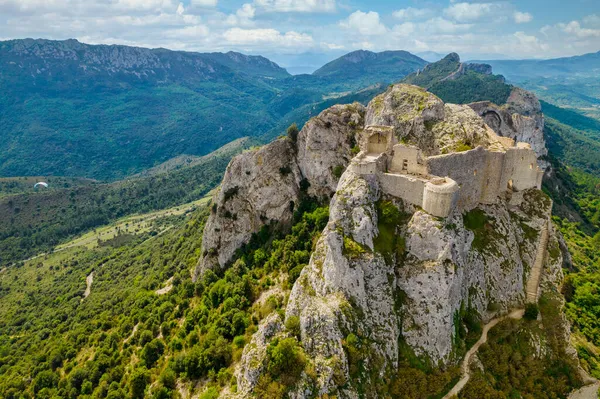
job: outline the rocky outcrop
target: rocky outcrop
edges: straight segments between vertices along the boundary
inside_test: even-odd
[[[350,105],[336,105],[322,112],[319,116],[308,121],[298,136],[298,164],[303,176],[310,182],[309,194],[318,197],[330,197],[335,191],[339,177],[353,156],[352,151],[356,146],[356,133],[364,124],[363,118],[365,111],[365,107],[358,103]]]
[[[434,151],[435,144],[432,132],[427,126],[443,120],[445,115],[444,104],[438,97],[417,86],[409,85],[395,85],[383,94],[374,98],[367,109],[365,119],[365,126],[383,126],[392,127],[398,142],[403,140],[414,142],[427,154]]]
[[[373,134],[393,134],[395,140],[409,143],[430,154],[458,151],[457,144],[483,147],[493,150],[500,140],[472,107],[445,104],[435,96],[415,86],[396,85],[373,100],[365,110],[359,106],[336,106],[307,123],[299,135],[296,147],[290,139],[281,139],[260,150],[243,154],[232,161],[215,202],[215,212],[210,216],[203,245],[204,257],[199,268],[227,266],[235,250],[262,226],[279,217],[279,223],[289,223],[292,207],[283,205],[299,200],[304,194],[325,198],[334,193],[330,203],[329,222],[319,238],[310,260],[292,287],[285,310],[285,321],[298,318],[300,326],[300,341],[309,364],[289,393],[290,398],[304,398],[325,395],[347,398],[359,397],[360,389],[369,389],[373,397],[379,397],[379,380],[392,376],[408,353],[431,364],[446,365],[457,363],[464,354],[464,343],[458,333],[465,312],[485,322],[525,304],[525,284],[531,273],[551,210],[551,201],[538,189],[522,190],[485,205],[481,204],[463,213],[455,209],[445,218],[436,217],[389,194],[382,188],[378,174],[358,172],[365,153],[350,160],[356,141],[367,147]],[[250,397],[264,370],[265,349],[275,337],[290,336],[279,316],[273,315],[261,323],[250,344],[245,348],[236,373],[239,397]],[[542,284],[555,284],[560,277],[562,258],[556,259],[554,249],[558,244],[554,231],[549,231],[548,261],[542,274]],[[291,169],[284,177],[274,173],[285,164]],[[240,222],[225,218],[223,211],[234,213]],[[232,196],[223,194],[233,187],[239,187]],[[356,355],[360,357],[363,371],[358,372]],[[256,168],[245,179],[246,167]],[[522,113],[536,112],[522,105]],[[337,172],[346,169],[338,181]],[[222,248],[227,248],[227,253],[221,257]]]
[[[212,211],[204,230],[201,259],[193,272],[194,279],[208,269],[223,269],[232,259],[236,251],[250,241],[251,237],[265,226],[280,228],[289,225],[295,208],[304,195],[316,196],[329,198],[334,193],[340,176],[352,157],[352,149],[355,145],[357,128],[362,127],[364,107],[358,104],[331,107],[309,121],[298,135],[296,142],[289,138],[281,138],[261,148],[247,151],[235,157],[228,166],[221,185],[213,199]]]
[[[548,152],[545,143],[543,134],[544,120],[539,101],[534,94],[520,88],[514,87],[505,105],[499,106],[488,101],[478,102],[469,104],[485,121],[498,135],[511,138],[516,141],[528,143],[538,156],[538,163],[542,169],[548,168],[548,163],[544,159]]]
[[[266,146],[245,152],[235,157],[228,166],[221,185],[213,199],[212,211],[204,230],[201,261],[196,273],[201,273],[205,269],[214,269],[223,268],[232,258],[236,250],[248,243],[252,235],[271,223],[289,224],[293,213],[294,204],[298,201],[302,176],[296,162],[295,146],[289,139],[279,139]]]

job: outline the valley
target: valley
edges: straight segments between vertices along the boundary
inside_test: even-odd
[[[592,380],[580,373],[579,365],[593,378],[600,378],[599,266],[600,214],[600,123],[593,110],[583,110],[579,103],[548,96],[541,102],[485,65],[464,63],[453,53],[431,65],[407,52],[353,52],[308,75],[292,76],[265,58],[226,53],[189,53],[136,49],[152,67],[140,75],[139,65],[122,65],[114,75],[76,75],[107,95],[94,99],[88,92],[61,94],[56,99],[36,97],[34,103],[45,115],[24,113],[2,133],[26,145],[13,145],[0,159],[1,174],[41,174],[46,176],[0,178],[0,397],[168,398],[329,397],[482,398],[555,398],[597,390]],[[424,165],[478,154],[478,145],[498,150],[497,135],[525,142],[545,172],[542,188],[518,188],[518,176],[510,178],[510,193],[497,193],[471,205],[470,184],[495,175],[475,161],[441,175],[460,181],[460,199],[442,215],[411,201],[411,194],[395,195],[384,186],[386,176],[415,173],[407,157],[405,170],[379,154],[366,156],[379,172],[356,172],[361,152],[368,153],[372,128],[395,138],[394,149],[419,148],[414,159]],[[40,48],[96,54],[103,62],[114,63],[103,46],[89,46],[76,42],[0,43],[0,48],[28,68],[36,68]],[[94,157],[77,150],[78,135],[57,135],[74,113],[83,119],[74,121]],[[49,125],[61,127],[51,134],[55,148],[68,148],[68,154],[26,148],[46,134]],[[43,73],[57,66],[45,59],[46,68],[28,89],[54,84]],[[182,70],[163,69],[165,59],[180,61]],[[32,190],[38,180],[50,183],[47,190]],[[3,74],[0,84],[14,90],[14,83]],[[150,96],[145,111],[131,115]],[[118,45],[113,49],[124,54],[134,50]],[[58,177],[59,173],[99,179]],[[133,124],[141,130],[122,136]],[[105,115],[89,117],[101,107]]]

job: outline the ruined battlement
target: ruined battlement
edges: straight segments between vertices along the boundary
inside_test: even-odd
[[[369,126],[364,130],[361,142],[361,151],[353,161],[351,166],[356,173],[366,175],[377,175],[382,189],[385,193],[398,197],[409,203],[421,207],[430,214],[440,217],[446,217],[456,208],[465,212],[481,204],[489,204],[512,197],[512,193],[532,188],[540,189],[543,172],[538,166],[536,154],[527,143],[515,143],[513,139],[497,136],[493,148],[478,147],[474,149],[446,154],[427,156],[417,147],[397,142],[392,129],[378,126]]]

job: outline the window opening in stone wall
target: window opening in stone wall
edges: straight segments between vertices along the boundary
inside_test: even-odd
[[[408,166],[408,160],[406,159],[404,159],[402,165],[402,170],[407,170]]]
[[[477,170],[475,169],[473,173],[474,176],[478,175],[477,174]]]

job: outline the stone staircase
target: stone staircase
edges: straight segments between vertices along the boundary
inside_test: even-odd
[[[549,225],[550,221],[546,221],[541,231],[541,235],[538,246],[535,259],[526,287],[526,299],[527,303],[536,303],[538,298],[538,289],[546,253],[549,236]]]

